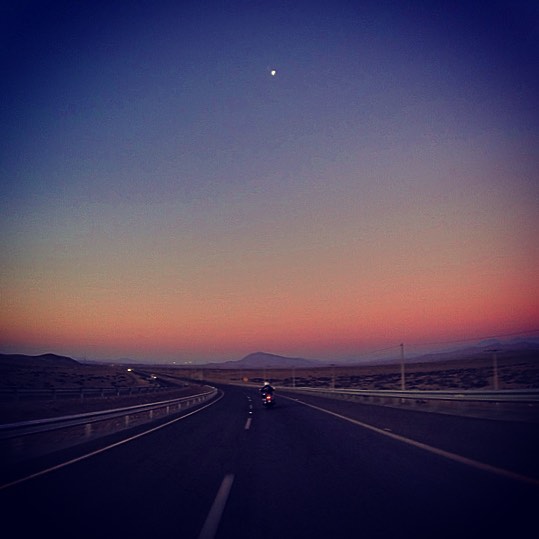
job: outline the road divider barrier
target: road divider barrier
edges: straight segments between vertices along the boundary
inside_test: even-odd
[[[4,463],[14,463],[93,440],[97,438],[158,420],[194,407],[216,397],[218,389],[208,386],[203,386],[200,393],[184,397],[132,406],[66,416],[4,424],[0,425],[0,457]]]
[[[431,412],[450,413],[483,416],[487,415],[494,418],[533,420],[539,421],[539,389],[493,390],[467,390],[463,391],[435,390],[364,390],[297,387],[298,388],[280,387],[281,391],[285,392],[358,402],[366,404],[379,405],[420,410]]]

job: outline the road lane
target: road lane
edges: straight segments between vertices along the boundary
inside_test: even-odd
[[[49,536],[58,538],[115,537],[143,538],[154,537],[198,537],[223,478],[236,464],[236,448],[244,433],[244,426],[247,413],[247,398],[240,392],[227,392],[219,403],[201,412],[169,426],[90,458],[0,492],[0,507],[5,519],[14,519],[15,515],[28,514],[31,518],[13,520],[13,528],[23,537]]]
[[[539,461],[536,457],[539,452],[539,424],[535,422],[530,423],[457,416],[424,412],[411,409],[369,405],[292,393],[287,393],[288,396],[329,410],[345,416],[438,448],[498,467],[507,469],[539,480]]]
[[[24,511],[33,517],[13,522],[21,537],[48,535],[59,537],[193,537],[239,538],[395,537],[482,537],[495,531],[517,537],[533,516],[526,507],[539,501],[537,489],[453,462],[279,396],[275,409],[263,409],[255,390],[227,387],[223,400],[203,412],[94,457],[7,490],[0,492],[0,507],[5,521]],[[431,442],[437,439],[436,422],[430,422],[426,436]],[[372,407],[366,407],[373,421],[388,420],[383,411],[379,418]],[[452,432],[458,436],[460,429],[454,425]]]
[[[223,392],[220,392],[209,401],[181,412],[165,416],[149,423],[143,423],[128,430],[124,429],[118,432],[102,436],[89,442],[71,446],[51,452],[45,452],[38,457],[3,461],[0,466],[0,490],[33,479],[94,456],[105,451],[108,451],[120,445],[131,442],[140,437],[145,436],[202,411],[211,406],[215,405],[224,396]]]
[[[521,482],[528,483],[539,488],[539,480],[529,475],[521,474],[506,468],[499,467],[452,452],[393,432],[388,428],[382,428],[375,426],[370,422],[359,421],[341,413],[327,409],[327,402],[324,402],[325,407],[316,405],[297,399],[291,399],[313,409],[351,423],[361,428],[375,432],[381,435],[421,449],[428,452],[465,465],[471,467]]]
[[[234,486],[218,537],[335,537],[430,537],[483,536],[489,532],[514,534],[525,529],[535,518],[529,507],[539,501],[538,489],[463,465],[316,411],[296,402],[277,397],[278,405],[272,410],[256,409],[250,435],[243,449],[242,467],[236,471]]]

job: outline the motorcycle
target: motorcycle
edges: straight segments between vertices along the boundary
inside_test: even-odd
[[[269,393],[266,393],[262,395],[262,401],[263,407],[268,408],[272,408],[275,404],[275,398],[273,394]]]

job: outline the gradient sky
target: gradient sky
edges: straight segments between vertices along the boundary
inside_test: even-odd
[[[0,14],[0,91],[1,265],[0,352],[38,353],[52,352],[92,359],[129,358],[176,362],[237,359],[257,349],[285,355],[337,360],[358,358],[375,349],[521,331],[539,327],[539,113],[539,10],[537,2],[389,2],[272,0],[156,2],[14,2]]]

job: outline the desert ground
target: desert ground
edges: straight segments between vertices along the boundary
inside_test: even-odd
[[[80,363],[55,365],[26,362],[0,361],[0,423],[4,423],[91,411],[152,401],[181,396],[198,391],[200,383],[227,383],[257,385],[268,379],[278,387],[325,387],[387,390],[401,388],[400,364],[334,366],[312,369],[212,369],[159,365],[85,364]],[[421,390],[449,389],[453,390],[494,389],[494,365],[492,356],[487,354],[472,358],[424,363],[409,362],[405,364],[406,389]],[[539,388],[539,359],[535,352],[498,354],[497,359],[498,389],[520,389]],[[14,398],[14,389],[133,388],[159,386],[159,392],[140,395],[65,399],[48,397],[37,399]]]
[[[192,394],[200,390],[200,385],[188,384],[178,379],[167,382],[164,378],[157,379],[149,368],[142,370],[136,370],[124,365],[91,364],[43,364],[38,361],[18,362],[9,361],[0,361],[0,424],[35,419],[95,411],[102,409],[113,408],[175,398]],[[53,390],[75,389],[136,389],[140,388],[151,389],[156,391],[144,393],[122,394],[118,396],[94,397],[81,398],[76,396],[64,398],[60,393],[53,397]],[[20,395],[15,390],[52,390],[38,398]]]
[[[173,375],[183,370],[186,376],[192,379],[209,381],[260,384],[269,379],[274,385],[289,387],[322,387],[351,388],[371,390],[392,390],[401,388],[401,374],[399,362],[394,364],[376,365],[333,366],[313,369],[207,369],[201,368],[171,369],[163,368],[163,372]],[[405,379],[406,389],[423,390],[453,390],[494,389],[494,364],[492,355],[485,355],[472,358],[432,362],[405,362]],[[498,354],[497,359],[498,389],[522,389],[539,388],[539,358],[536,353],[514,353],[512,354]]]

